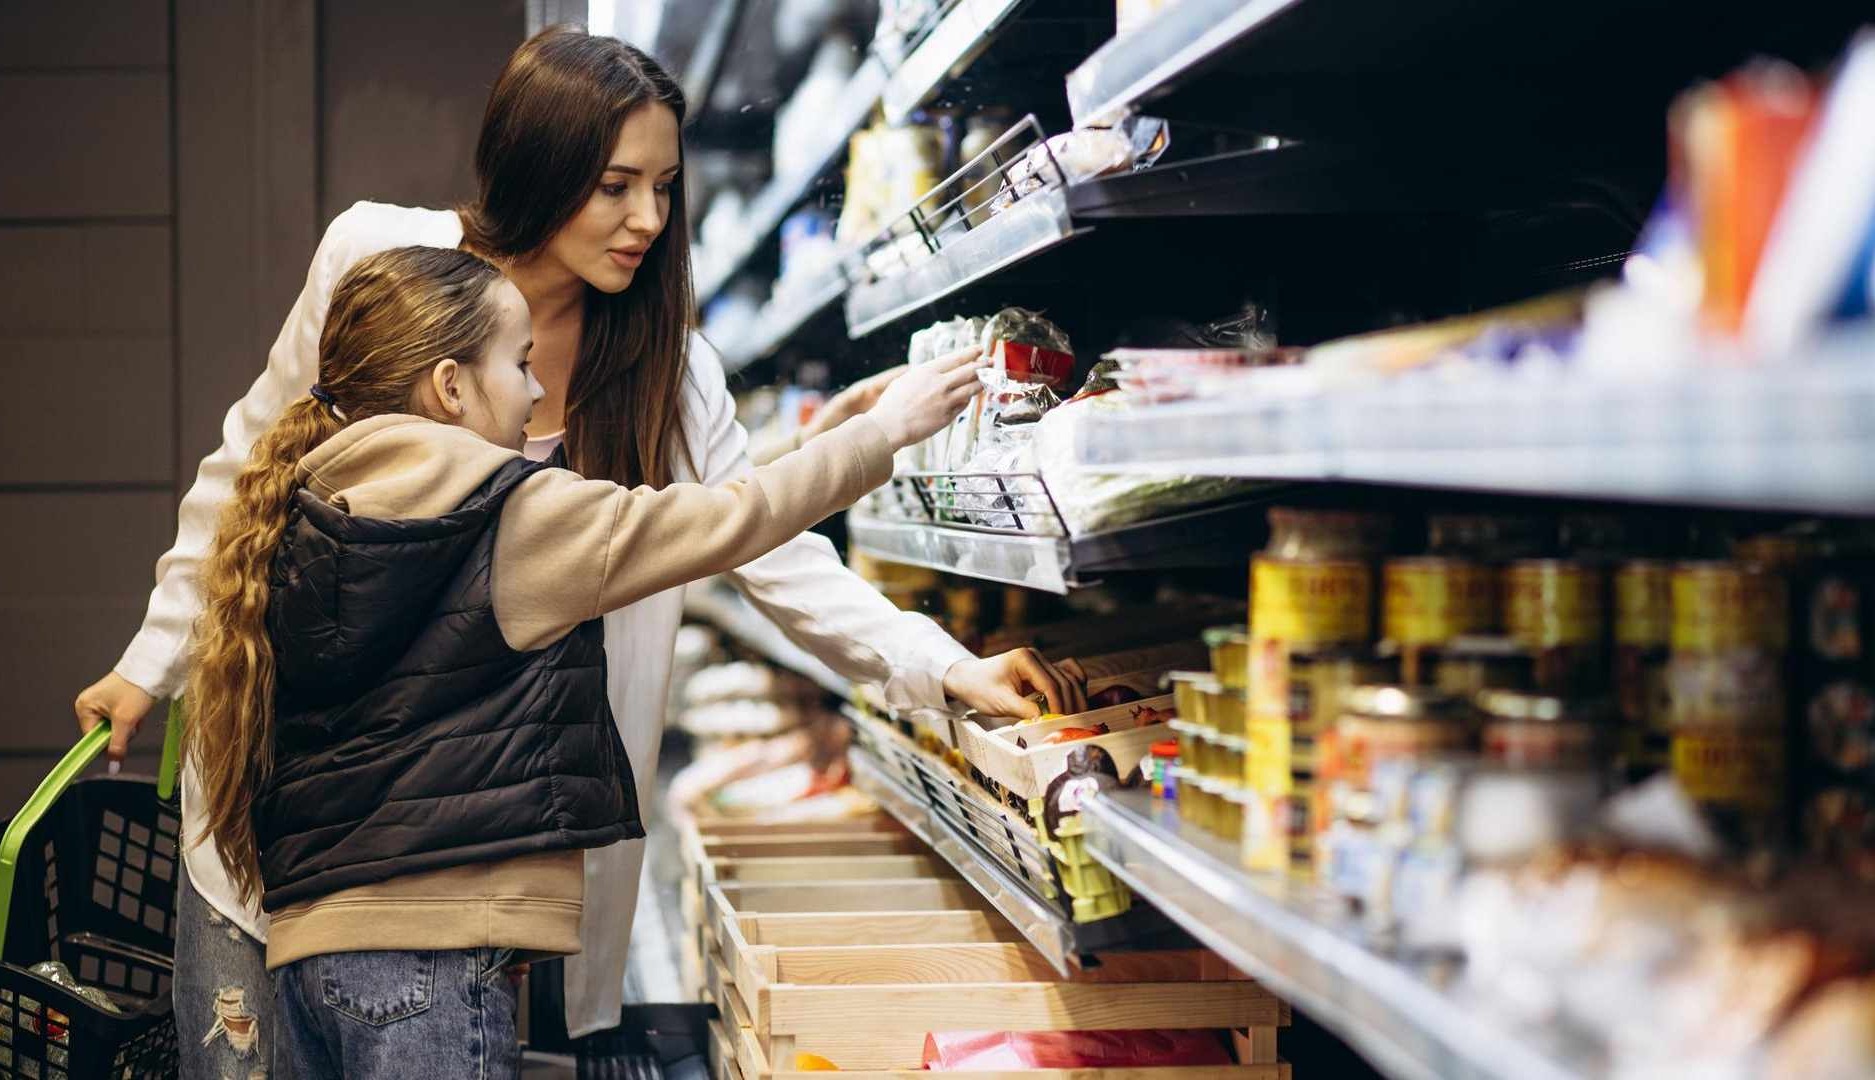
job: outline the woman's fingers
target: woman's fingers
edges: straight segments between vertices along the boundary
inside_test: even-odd
[[[1012,658],[1016,670],[1027,684],[1046,698],[1049,712],[1066,715],[1084,711],[1084,697],[1076,684],[1044,659],[1034,649],[1015,650]]]

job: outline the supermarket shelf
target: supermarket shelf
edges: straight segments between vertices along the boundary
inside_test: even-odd
[[[1098,953],[1126,949],[1137,943],[1152,947],[1162,947],[1169,932],[1177,942],[1189,940],[1158,913],[1136,902],[1135,910],[1119,917],[1078,925],[1027,888],[999,864],[979,850],[965,835],[887,773],[878,758],[854,745],[847,751],[853,783],[940,855],[1065,976],[1084,963],[1093,964]]]
[[[1831,343],[1812,363],[1693,368],[1680,375],[1639,382],[1572,373],[1551,379],[1519,380],[1512,371],[1483,386],[1408,376],[1362,387],[1287,399],[1268,397],[1184,402],[1091,418],[1079,432],[1078,463],[1107,472],[1373,483],[1529,495],[1811,513],[1875,514],[1875,422],[1875,373],[1865,363],[1875,352],[1875,334]]]
[[[849,545],[874,557],[968,577],[1065,594],[1072,588],[1094,583],[1103,574],[1121,571],[1240,565],[1246,557],[1243,539],[1257,528],[1264,513],[1262,500],[1230,503],[1077,537],[1049,536],[956,526],[886,520],[855,510],[847,515]]]
[[[847,290],[847,283],[838,266],[830,266],[821,276],[824,280],[792,290],[786,298],[779,301],[771,299],[758,314],[751,331],[722,349],[725,374],[731,375],[774,354],[810,321],[834,304]]]
[[[1068,542],[1062,538],[963,531],[928,525],[880,520],[853,510],[847,518],[849,546],[881,559],[1007,584],[1019,585],[1062,594],[1070,589]]]
[[[1301,0],[1178,0],[1138,28],[1107,42],[1067,77],[1067,93],[1075,127],[1114,122],[1143,99],[1218,60],[1239,41]]]
[[[904,124],[912,113],[934,96],[947,80],[961,74],[988,48],[998,30],[1029,0],[959,0],[892,74],[879,99],[888,124]]]
[[[691,585],[685,590],[684,613],[687,618],[707,623],[776,665],[801,675],[830,693],[844,698],[851,697],[852,685],[815,657],[790,641],[738,591],[712,580]]]
[[[850,337],[858,339],[955,292],[1079,235],[1068,214],[1065,190],[1057,189],[1029,195],[904,271],[874,281],[855,284],[846,297],[846,316]]]
[[[778,229],[781,222],[806,196],[823,174],[844,154],[849,137],[865,123],[888,79],[881,61],[869,54],[864,58],[840,96],[839,105],[820,130],[821,142],[796,170],[773,177],[745,208],[741,229],[735,242],[721,251],[706,251],[707,261],[695,268],[695,289],[699,306],[707,305],[726,286]]]
[[[1489,1003],[1469,994],[1456,962],[1396,956],[1369,940],[1340,904],[1309,889],[1241,872],[1232,846],[1179,822],[1175,808],[1138,791],[1107,790],[1086,800],[1081,811],[1090,851],[1118,876],[1203,943],[1348,1041],[1387,1075],[1405,1080],[1456,1080],[1460,1078],[1560,1080],[1606,1073],[1602,1049],[1566,1032],[1525,1030],[1492,1014]]]

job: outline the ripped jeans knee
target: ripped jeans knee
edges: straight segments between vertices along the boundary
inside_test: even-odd
[[[181,1080],[267,1080],[280,1075],[274,1061],[274,988],[265,966],[265,947],[196,894],[185,878],[178,905],[176,966],[171,997],[178,1030]]]

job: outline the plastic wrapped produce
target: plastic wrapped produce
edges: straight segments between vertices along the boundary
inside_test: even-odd
[[[1123,393],[1110,393],[1079,399],[1049,413],[1035,427],[1033,460],[1073,536],[1109,529],[1229,498],[1257,488],[1257,482],[1230,478],[1191,476],[1150,476],[1103,474],[1079,465],[1074,450],[1080,425],[1099,410],[1131,408],[1131,402]]]

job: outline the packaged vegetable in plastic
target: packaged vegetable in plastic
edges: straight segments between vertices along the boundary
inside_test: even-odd
[[[983,325],[981,343],[992,370],[1005,378],[1022,383],[1042,383],[1057,389],[1064,384],[1072,370],[1074,360],[1072,346],[1065,332],[1038,313],[1017,307],[1007,307],[998,312]]]

